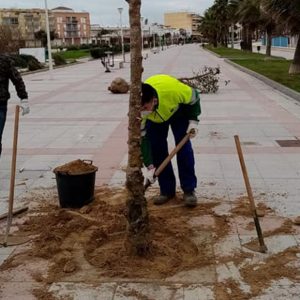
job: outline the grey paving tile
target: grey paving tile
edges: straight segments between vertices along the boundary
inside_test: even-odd
[[[290,281],[286,279],[282,279],[277,281],[273,282],[272,286],[265,290],[262,295],[252,298],[255,300],[271,300],[275,299],[284,300],[288,299],[291,300],[298,300],[299,298],[300,288],[300,284],[295,283]]]
[[[113,300],[117,300],[126,299],[130,300],[145,299],[165,299],[172,300],[170,299],[179,300],[183,300],[184,298],[182,285],[179,284],[167,285],[155,283],[143,284],[145,283],[123,283],[118,286],[115,293]]]
[[[20,281],[22,282],[5,282],[5,284],[1,286],[0,297],[1,299],[6,300],[12,299],[17,300],[25,300],[23,299],[30,300],[36,300],[36,297],[33,295],[32,290],[35,289],[39,289],[41,288],[40,284],[38,284],[34,282],[24,282]]]
[[[50,292],[57,297],[75,300],[91,300],[89,299],[98,300],[112,300],[117,284],[115,283],[101,283],[96,285],[92,285],[81,283],[73,283],[57,282],[59,283],[54,283],[50,286],[49,291]]]
[[[209,286],[195,285],[190,285],[186,287],[184,287],[184,300],[215,300],[214,294],[213,289],[214,291],[214,288]]]

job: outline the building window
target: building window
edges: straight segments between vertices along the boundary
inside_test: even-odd
[[[84,17],[81,18],[81,23],[84,24],[86,24],[86,18]]]
[[[57,23],[62,23],[63,21],[62,22],[62,17],[57,17]]]
[[[3,19],[3,24],[6,25],[17,25],[19,24],[18,19],[19,18],[13,17],[6,17],[4,18]]]

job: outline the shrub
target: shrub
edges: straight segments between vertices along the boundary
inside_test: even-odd
[[[29,60],[28,63],[28,70],[30,71],[34,71],[40,69],[44,68],[43,67],[41,64],[36,58],[32,57],[33,58]]]
[[[90,45],[88,44],[81,44],[79,48],[82,49],[89,49],[90,47]]]
[[[129,52],[130,50],[130,44],[124,44],[124,52]]]
[[[105,56],[105,51],[107,51],[107,49],[103,48],[92,48],[90,51],[91,56],[96,59],[97,59],[101,58]]]
[[[15,66],[22,68],[27,68],[31,71],[32,71],[44,68],[43,67],[43,65],[33,56],[31,55],[22,54],[18,55],[15,55],[9,56],[13,59]]]
[[[71,46],[67,46],[67,52],[69,50],[70,51],[75,50],[79,50],[79,47],[75,45],[69,45]]]
[[[54,54],[53,55],[53,59],[55,63],[55,65],[64,65],[66,64],[66,60],[65,59],[61,54],[57,53],[56,53]]]
[[[26,60],[19,55],[10,55],[11,60],[12,59],[15,66],[21,68],[27,68],[28,65],[27,60]]]

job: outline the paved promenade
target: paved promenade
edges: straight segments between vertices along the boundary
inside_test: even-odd
[[[274,210],[274,215],[263,219],[263,226],[275,228],[280,222],[279,217],[292,219],[300,215],[300,147],[283,147],[276,141],[281,140],[296,141],[300,139],[300,103],[280,93],[254,78],[225,63],[224,61],[203,50],[196,44],[181,46],[174,46],[156,54],[150,53],[148,59],[143,61],[144,69],[143,78],[158,73],[167,73],[176,77],[191,76],[205,66],[221,66],[220,88],[217,94],[202,95],[201,99],[202,111],[199,134],[193,141],[195,153],[198,182],[197,193],[200,202],[213,197],[223,198],[223,203],[218,208],[219,213],[223,215],[229,214],[237,198],[246,194],[244,183],[234,142],[234,135],[239,135],[255,199]],[[15,207],[19,205],[22,198],[29,192],[37,189],[52,188],[56,185],[52,169],[57,166],[74,159],[91,159],[99,168],[96,181],[96,185],[123,186],[125,182],[125,171],[127,156],[127,118],[129,94],[113,95],[106,89],[115,77],[122,77],[129,81],[130,75],[130,67],[128,61],[122,69],[114,68],[111,73],[105,73],[100,61],[88,61],[64,68],[54,70],[51,77],[48,71],[24,76],[31,106],[31,113],[24,117],[20,116]],[[216,299],[213,285],[231,277],[240,280],[240,276],[237,266],[226,264],[201,273],[204,277],[193,276],[193,280],[178,279],[171,288],[161,283],[132,283],[116,282],[104,283],[95,289],[80,283],[71,285],[63,283],[52,284],[51,290],[61,296],[73,295],[75,299],[139,299],[132,296],[127,297],[119,291],[134,288],[143,292],[146,298],[140,299]],[[0,161],[0,214],[6,212],[10,175],[10,164],[12,148],[14,106],[19,103],[13,90],[3,140],[3,152]],[[298,300],[300,292],[300,284],[287,279],[280,279],[272,283],[256,300],[279,299]],[[300,247],[300,229],[295,225],[293,233],[284,233],[265,239],[271,254],[279,253],[289,247]],[[237,218],[232,221],[236,229],[220,247],[219,251],[230,252],[234,247],[241,248],[243,243],[249,241],[255,234],[254,230],[250,233],[238,223],[243,221]],[[25,299],[23,293],[12,295],[16,281],[11,278],[3,291],[2,299]],[[0,264],[16,249],[0,248]],[[256,254],[256,260],[262,259],[262,254]],[[29,292],[26,299],[32,299]],[[170,148],[174,141],[170,138]]]

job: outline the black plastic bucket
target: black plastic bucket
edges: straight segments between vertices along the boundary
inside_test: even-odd
[[[94,193],[96,173],[98,168],[94,167],[94,169],[83,173],[78,174],[74,174],[64,171],[56,170],[60,167],[53,169],[56,176],[56,180],[59,200],[60,206],[63,208],[80,208],[85,205],[93,201],[94,197]],[[93,163],[89,160],[90,164]]]

